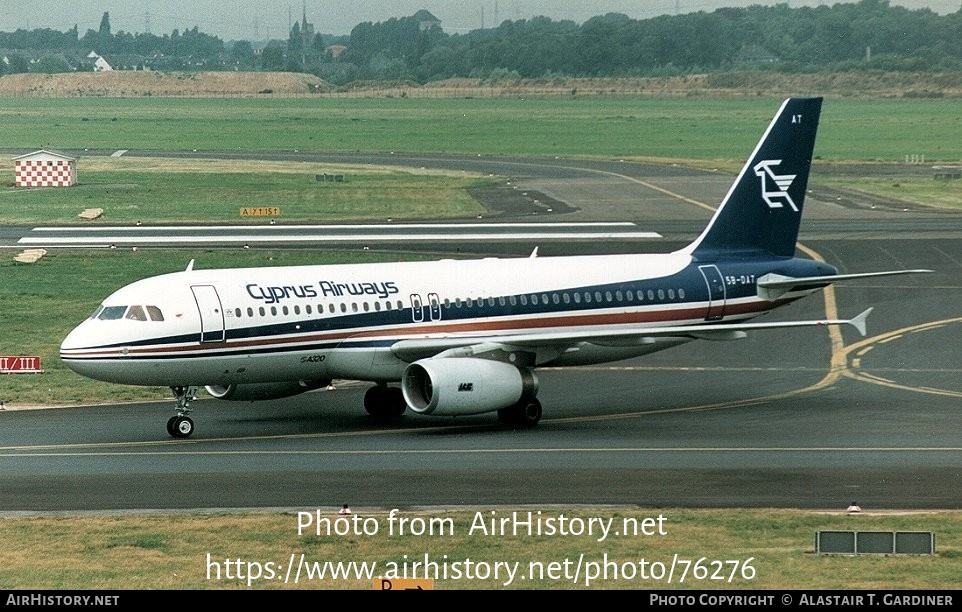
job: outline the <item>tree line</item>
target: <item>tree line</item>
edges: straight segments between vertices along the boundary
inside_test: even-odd
[[[257,50],[251,41],[225,41],[194,28],[165,35],[112,33],[106,12],[99,28],[80,35],[76,27],[63,33],[46,29],[0,34],[0,49],[5,49],[8,63],[0,62],[0,71],[58,71],[56,63],[11,61],[17,50],[114,54],[143,56],[145,67],[287,71],[310,72],[337,85],[359,80],[409,80],[423,82],[459,77],[503,78],[668,76],[749,68],[797,72],[849,70],[867,66],[875,70],[958,71],[962,66],[962,10],[942,16],[930,10],[891,6],[888,0],[861,0],[853,3],[793,8],[786,3],[772,6],[757,5],[636,20],[615,12],[597,16],[581,24],[544,17],[504,22],[493,28],[479,29],[463,34],[446,34],[441,27],[426,27],[415,16],[358,24],[346,38],[314,33],[324,26],[296,22],[287,41],[271,41]],[[168,65],[150,64],[162,58]]]

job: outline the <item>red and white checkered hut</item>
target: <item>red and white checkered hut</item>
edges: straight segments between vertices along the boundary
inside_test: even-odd
[[[41,150],[13,158],[15,162],[15,183],[17,187],[68,187],[76,184],[76,159],[57,152],[46,150]]]

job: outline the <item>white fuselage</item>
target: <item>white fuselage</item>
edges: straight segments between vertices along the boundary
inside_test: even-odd
[[[666,254],[474,260],[208,270],[193,269],[137,281],[111,294],[95,315],[76,328],[63,342],[60,356],[75,371],[96,379],[137,385],[242,384],[298,379],[313,380],[336,378],[396,382],[412,358],[399,352],[399,342],[407,340],[416,358],[416,340],[502,337],[509,344],[512,337],[532,332],[573,334],[585,330],[602,337],[609,329],[703,323],[707,320],[743,319],[766,312],[777,304],[751,296],[726,300],[724,288],[714,294],[686,253]],[[662,338],[649,342],[559,343],[557,351],[542,343],[531,366],[605,362],[642,354],[684,342],[684,338]]]

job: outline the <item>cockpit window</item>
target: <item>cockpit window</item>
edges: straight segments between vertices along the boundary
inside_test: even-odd
[[[140,305],[126,306],[102,306],[91,315],[91,319],[106,320],[115,320],[124,319],[134,321],[164,321],[164,317],[160,308],[152,305],[144,306]]]
[[[99,313],[96,318],[100,320],[117,320],[122,318],[127,309],[127,306],[110,306],[108,307],[104,307]]]
[[[126,319],[134,320],[139,321],[147,321],[147,316],[142,306],[136,305],[134,306],[130,306],[126,314]]]
[[[146,309],[152,321],[164,321],[164,317],[159,307],[155,306],[147,305]]]

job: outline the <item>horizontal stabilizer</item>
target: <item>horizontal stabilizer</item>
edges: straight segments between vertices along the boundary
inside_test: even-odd
[[[849,321],[849,324],[853,325],[859,332],[861,336],[865,336],[867,332],[866,329],[866,322],[868,315],[872,312],[873,308],[870,307]]]
[[[789,277],[772,273],[761,277],[757,282],[758,296],[765,300],[772,301],[791,291],[822,287],[838,281],[874,277],[933,272],[932,270],[922,269],[912,269],[863,273],[843,274],[807,277]]]

